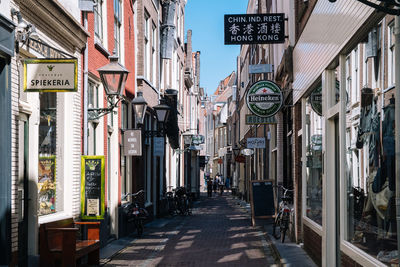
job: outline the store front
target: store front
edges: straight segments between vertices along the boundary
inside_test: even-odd
[[[309,20],[293,52],[294,72],[293,92],[295,104],[301,103],[302,165],[302,200],[302,236],[305,250],[321,266],[346,266],[358,264],[364,266],[390,266],[397,258],[397,230],[395,216],[395,180],[394,157],[395,153],[394,122],[394,41],[393,31],[394,17],[375,13],[372,9],[356,1],[349,3],[338,2],[334,8],[328,1],[317,3]],[[335,24],[340,33],[325,26],[323,35],[315,35],[315,29],[321,29],[321,23]],[[344,9],[358,11],[338,20],[338,14]],[[330,40],[327,36],[336,36]],[[321,20],[321,13],[325,19]]]

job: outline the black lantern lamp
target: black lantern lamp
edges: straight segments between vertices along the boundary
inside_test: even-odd
[[[88,119],[92,121],[98,120],[101,117],[113,111],[114,108],[118,106],[119,101],[123,99],[122,95],[129,72],[127,69],[118,62],[118,56],[116,56],[114,51],[114,54],[109,57],[110,63],[96,70],[98,71],[107,97],[108,107],[106,108],[88,108]],[[116,97],[117,101],[114,101]]]
[[[240,155],[240,149],[236,144],[235,147],[231,150],[233,150],[233,155],[234,153],[235,158]]]
[[[110,63],[96,70],[99,72],[104,88],[105,92],[107,96],[122,96],[123,89],[125,88],[125,85],[129,72],[127,69],[118,62],[118,58],[115,54],[109,57]]]
[[[144,97],[143,96],[143,92],[137,92],[137,96],[133,99],[131,103],[134,109],[136,120],[137,124],[143,125],[145,114],[147,106],[147,103]]]
[[[156,112],[158,122],[164,124],[166,121],[169,115],[169,113],[171,108],[167,105],[166,105],[164,100],[162,98],[160,101],[160,104],[153,107]]]

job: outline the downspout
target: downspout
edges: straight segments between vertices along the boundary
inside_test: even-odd
[[[88,43],[86,40],[86,43],[84,51],[84,84],[83,91],[84,89],[83,96],[83,107],[84,105],[83,112],[83,143],[83,155],[88,155],[88,140],[87,142],[88,136]],[[87,32],[88,30],[87,12],[83,11],[84,21],[84,27]]]

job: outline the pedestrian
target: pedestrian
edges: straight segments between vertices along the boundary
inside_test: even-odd
[[[217,192],[218,180],[218,176],[220,175],[217,174],[213,181],[213,190],[215,194]]]
[[[222,178],[222,176],[219,181],[219,185],[220,195],[222,195],[224,190],[224,182]]]
[[[211,178],[209,177],[208,176],[207,183],[207,193],[208,197],[212,197],[213,182]]]

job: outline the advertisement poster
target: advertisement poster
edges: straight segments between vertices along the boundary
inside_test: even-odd
[[[103,219],[105,210],[105,171],[104,156],[82,156],[81,165],[81,219]]]
[[[50,156],[48,157],[39,157],[38,183],[38,187],[39,215],[44,215],[53,213],[57,210],[55,209],[56,189],[56,156]]]

